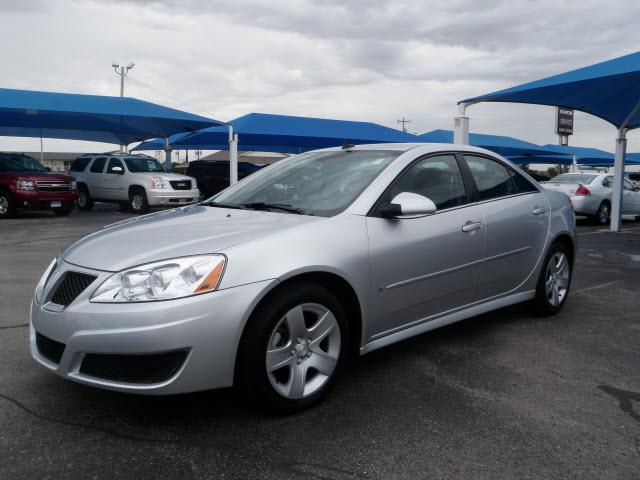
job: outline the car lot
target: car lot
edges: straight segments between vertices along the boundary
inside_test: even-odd
[[[229,390],[160,398],[140,397],[96,390],[64,381],[32,362],[27,347],[27,312],[34,284],[57,250],[105,224],[131,217],[116,207],[99,205],[91,212],[74,212],[67,218],[33,212],[0,223],[0,295],[3,305],[0,316],[0,478],[67,477],[107,477],[316,478],[329,479],[378,478],[636,478],[640,467],[640,224],[627,222],[621,235],[579,221],[579,248],[572,293],[561,315],[546,319],[534,318],[521,305],[464,321],[359,358],[345,373],[328,400],[308,412],[286,417],[269,417],[238,404]]]

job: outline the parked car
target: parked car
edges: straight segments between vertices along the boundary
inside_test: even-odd
[[[519,302],[529,301],[532,308],[546,316],[558,313],[569,295],[576,238],[574,212],[566,195],[541,188],[535,181],[501,157],[481,148],[440,144],[383,144],[321,150],[290,157],[254,174],[204,203],[114,224],[75,243],[51,262],[37,286],[31,309],[30,340],[32,356],[46,368],[67,379],[96,387],[142,394],[172,394],[235,385],[245,397],[277,410],[296,410],[310,405],[326,394],[351,351],[363,354],[435,328]]]
[[[189,163],[188,167],[185,174],[195,178],[203,199],[208,198],[228,187],[230,184],[230,165],[228,161],[208,160],[197,160]],[[238,179],[240,180],[264,167],[248,162],[238,162]]]
[[[70,170],[77,182],[78,190],[77,206],[82,210],[92,210],[95,201],[118,203],[136,213],[147,213],[151,207],[168,206],[179,206],[199,202],[200,196],[195,180],[188,176],[166,172],[163,166],[154,158],[142,155],[107,153],[109,154],[90,154],[84,155],[75,160]]]
[[[566,173],[556,176],[548,182],[543,182],[542,186],[546,189],[562,192],[569,196],[576,214],[590,217],[596,224],[605,225],[610,221],[613,180],[613,174],[593,172],[589,173],[579,172],[581,173]],[[634,215],[640,221],[640,190],[625,177],[623,187],[622,215]]]
[[[67,216],[73,209],[77,194],[75,181],[68,175],[57,173],[52,173],[32,157],[23,154],[9,153],[0,153],[0,218],[8,218],[14,215],[17,209],[49,209],[59,216]]]

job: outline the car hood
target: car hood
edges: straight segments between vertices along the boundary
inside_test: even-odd
[[[229,247],[283,230],[325,220],[326,218],[275,212],[216,208],[199,205],[159,212],[110,225],[78,241],[63,252],[62,257],[65,261],[79,266],[106,271],[117,271],[145,263],[183,256],[220,252]]]

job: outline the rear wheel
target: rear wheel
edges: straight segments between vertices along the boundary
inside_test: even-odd
[[[141,188],[136,188],[131,190],[129,197],[129,207],[134,213],[141,214],[147,213],[149,211],[149,207],[147,198],[145,190]]]
[[[325,396],[334,382],[344,360],[348,343],[348,331],[345,310],[336,296],[322,286],[312,283],[304,283],[292,288],[284,289],[277,292],[258,308],[247,325],[239,350],[235,384],[246,398],[255,402],[261,407],[280,412],[291,412],[305,408],[315,403]]]
[[[549,316],[558,313],[562,308],[567,299],[569,293],[572,275],[572,265],[570,252],[566,246],[559,242],[555,242],[550,248],[545,260],[538,282],[536,290],[536,296],[533,302],[533,306],[538,313],[544,316]]]
[[[600,205],[596,214],[593,218],[594,223],[598,225],[605,225],[609,223],[610,219],[610,205],[608,201],[603,201]]]
[[[87,211],[92,209],[94,205],[94,202],[91,196],[87,187],[83,185],[78,187],[78,197],[76,201],[76,204],[79,209]]]
[[[10,193],[6,190],[0,190],[0,219],[5,218],[12,218],[15,214],[15,205],[12,198]]]

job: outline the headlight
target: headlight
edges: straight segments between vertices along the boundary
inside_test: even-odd
[[[44,288],[54,269],[56,265],[56,259],[54,258],[47,268],[43,274],[36,287],[35,293],[35,297],[36,303],[40,304],[42,299],[42,295]]]
[[[151,188],[154,189],[162,189],[166,188],[166,185],[164,181],[161,177],[153,177],[151,180]]]
[[[91,297],[90,302],[109,303],[143,302],[175,299],[213,291],[218,287],[224,271],[226,261],[224,255],[202,255],[165,260],[135,267],[115,274],[110,277],[101,284]]]
[[[20,190],[32,191],[35,190],[35,186],[36,186],[34,181],[22,180],[18,180],[17,183],[17,189]]]

